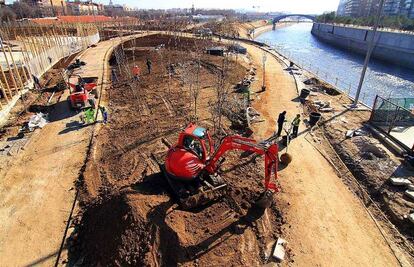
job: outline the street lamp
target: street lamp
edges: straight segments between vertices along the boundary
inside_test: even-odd
[[[375,23],[373,29],[371,37],[369,42],[367,51],[360,79],[354,102],[351,106],[351,108],[355,108],[358,106],[358,102],[360,95],[366,72],[368,65],[374,46],[375,37],[380,20],[384,3],[384,0],[380,0]]]
[[[267,53],[264,49],[263,52],[262,60],[263,66],[263,78],[262,87],[262,91],[263,93],[266,89],[266,85],[265,84],[266,78],[265,80],[266,74],[265,69],[267,58]]]

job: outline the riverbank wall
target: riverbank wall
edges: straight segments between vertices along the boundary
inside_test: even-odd
[[[414,69],[414,35],[396,32],[390,32],[378,31],[374,39],[375,45],[372,55],[372,57],[386,62],[398,65],[412,69]],[[312,29],[311,34],[322,41],[358,54],[366,54],[368,43],[373,33],[371,29],[356,28],[319,23],[314,23]]]
[[[255,27],[253,30],[253,34],[245,34],[245,36],[242,35],[244,34],[240,34],[240,37],[244,38],[248,38],[253,39],[257,38],[261,35],[267,32],[290,26],[297,23],[293,22],[285,22],[283,23],[278,23],[274,29],[272,24],[264,25],[265,26]]]

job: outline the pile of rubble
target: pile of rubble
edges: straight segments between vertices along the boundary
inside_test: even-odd
[[[389,180],[392,185],[402,188],[405,188],[404,195],[405,196],[412,202],[414,202],[414,184],[407,178],[395,177],[391,177]],[[410,222],[414,224],[414,211],[411,213],[406,215],[405,218],[407,218]]]
[[[249,90],[251,85],[256,79],[257,70],[255,67],[251,67],[251,68],[246,74],[242,80],[242,81],[238,83],[235,87],[235,91],[239,93],[245,93]]]

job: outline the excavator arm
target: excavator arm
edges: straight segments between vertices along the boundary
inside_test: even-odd
[[[240,150],[255,153],[259,155],[265,155],[265,181],[264,179],[265,188],[274,191],[279,191],[275,183],[272,183],[270,180],[273,173],[274,179],[277,180],[278,158],[278,146],[275,144],[268,146],[257,144],[255,140],[239,136],[228,136],[223,139],[219,147],[206,165],[205,170],[211,174],[216,172],[218,167],[218,163],[220,159],[227,151],[232,150]]]

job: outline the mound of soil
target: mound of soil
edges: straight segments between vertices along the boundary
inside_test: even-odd
[[[117,194],[104,197],[88,206],[77,229],[72,236],[72,251],[79,249],[76,253],[82,253],[77,255],[72,255],[72,260],[85,266],[109,266],[113,265],[122,266],[142,266],[147,264],[146,254],[148,253],[151,236],[148,235],[149,226],[145,221],[143,217],[133,211],[131,206],[127,202],[126,196],[122,194]]]
[[[337,96],[341,94],[338,90],[327,83],[324,82],[316,78],[313,77],[308,79],[303,82],[306,85],[313,85],[313,87],[319,90],[324,92],[329,95],[333,96]]]

